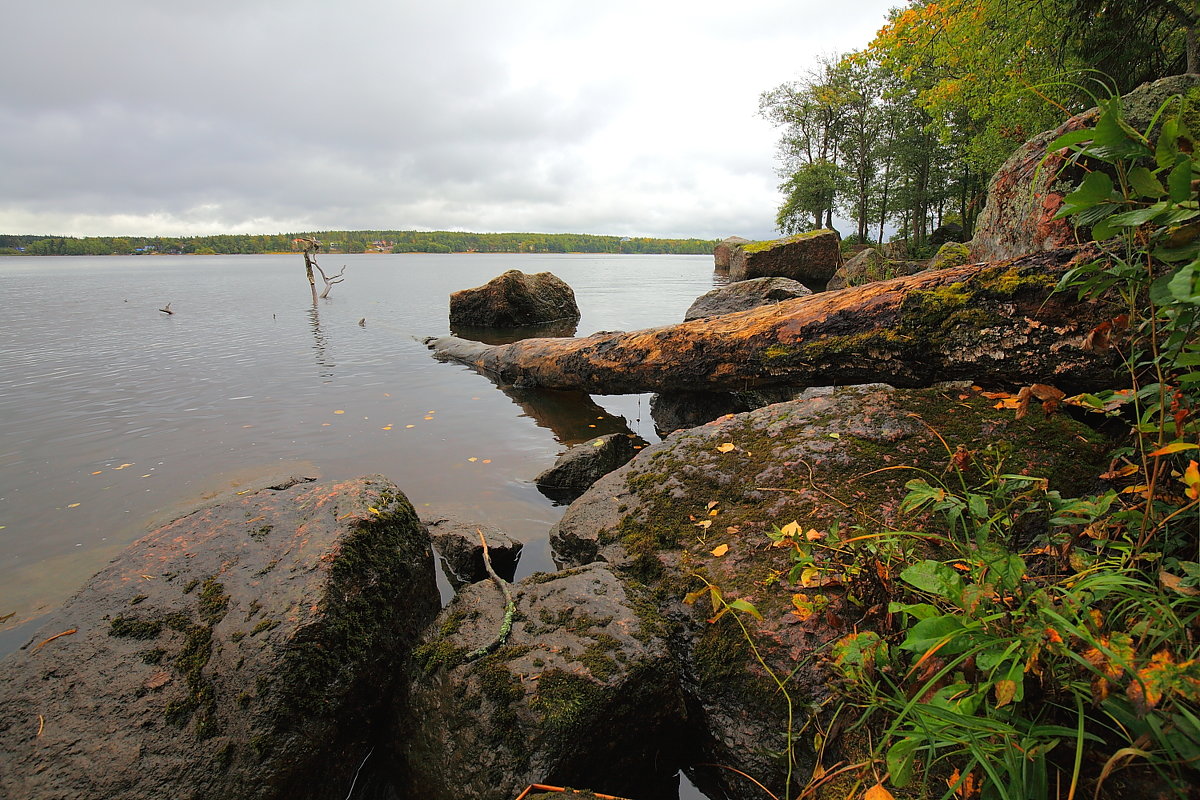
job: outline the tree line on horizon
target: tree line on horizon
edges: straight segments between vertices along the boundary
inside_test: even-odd
[[[962,240],[970,239],[993,173],[1018,146],[1113,93],[1125,93],[1146,81],[1197,69],[1196,27],[1200,6],[1181,0],[1146,0],[1137,4],[1115,0],[914,0],[892,11],[872,42],[861,50],[826,58],[806,76],[761,93],[760,113],[782,130],[778,153],[783,200],[775,222],[782,234],[832,226],[834,213],[853,222],[848,241],[879,242],[890,229],[917,254],[923,254],[933,230],[947,222],[962,225]]]
[[[711,254],[716,240],[605,236],[585,234],[477,233],[450,231],[417,231],[367,230],[363,231],[322,231],[265,235],[237,234],[179,237],[74,237],[0,234],[0,255],[45,255],[258,254],[296,251],[300,248],[293,242],[300,237],[315,238],[321,242],[325,251],[335,253],[389,252],[394,253],[587,253],[610,254]]]

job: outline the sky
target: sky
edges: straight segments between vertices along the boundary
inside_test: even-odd
[[[778,131],[757,114],[759,93],[809,72],[818,58],[865,47],[898,0],[687,0],[425,0],[207,0],[186,4],[165,0],[42,0],[5,5],[0,77],[0,233],[72,235],[192,235],[370,229],[564,232],[680,238],[771,237],[779,197],[775,153]]]

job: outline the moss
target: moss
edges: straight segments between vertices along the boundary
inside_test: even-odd
[[[793,235],[782,239],[751,242],[741,246],[743,252],[748,254],[768,251],[784,244],[788,244],[814,238],[820,235],[831,233],[827,228]]]
[[[779,343],[775,343],[764,349],[761,356],[762,360],[768,362],[788,357],[794,354],[794,348]]]
[[[593,642],[587,646],[579,660],[588,670],[595,679],[602,682],[606,682],[620,672],[620,667],[617,661],[609,654],[623,655],[621,643],[613,636],[606,634],[598,634],[593,637]]]
[[[245,631],[238,630],[240,631],[235,631],[228,635],[229,640],[234,643],[238,642],[242,639],[247,635]]]
[[[530,703],[531,708],[539,715],[548,732],[553,735],[567,734],[579,725],[594,721],[595,715],[589,711],[604,701],[604,691],[593,682],[579,675],[559,669],[553,669],[543,672],[538,682],[537,691]]]
[[[141,656],[143,663],[150,665],[159,665],[166,654],[165,649],[157,648],[142,652]]]
[[[263,619],[251,630],[250,635],[255,636],[263,632],[271,630],[280,625],[279,620]]]
[[[117,616],[110,624],[108,635],[112,637],[146,640],[158,637],[164,626],[164,619],[150,619],[135,617]]]
[[[229,595],[223,593],[224,585],[216,581],[214,576],[204,581],[203,588],[199,597],[198,609],[202,619],[210,625],[214,625],[225,616],[228,608]]]
[[[262,577],[274,570],[278,563],[278,559],[273,559],[262,568],[254,573],[255,577]]]
[[[270,533],[273,530],[273,526],[269,524],[264,524],[250,531],[249,536],[256,541],[263,541]]]
[[[425,674],[429,676],[440,669],[452,669],[462,663],[468,652],[467,648],[455,646],[444,638],[439,638],[414,648],[413,655],[415,665]]]
[[[194,579],[184,586],[183,593],[186,594],[190,594],[196,587],[200,585],[201,581],[198,579]]]

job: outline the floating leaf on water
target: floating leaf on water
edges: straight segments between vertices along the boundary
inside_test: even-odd
[[[94,475],[97,475],[102,474],[102,470],[100,471],[95,471],[90,474]]]
[[[67,504],[67,508],[75,508],[81,505],[80,503],[76,502],[77,503],[72,503],[68,505]]]
[[[492,460],[490,459],[483,459],[481,463],[485,464],[489,464],[492,463]]]
[[[478,461],[478,457],[468,457],[467,460],[469,462],[475,463],[474,462]]]
[[[405,426],[406,429],[410,429],[415,427],[415,425],[413,424],[409,424]]]
[[[337,415],[341,415],[346,413],[344,412],[346,411],[338,409],[340,410],[334,410],[333,413]]]
[[[422,418],[427,421],[432,420],[435,418],[431,415],[427,415]]]
[[[392,430],[393,426],[389,424],[389,425],[384,426],[380,429],[386,431]]]
[[[721,544],[714,548],[711,552],[713,556],[719,557],[723,556],[728,552],[729,548],[729,544]]]

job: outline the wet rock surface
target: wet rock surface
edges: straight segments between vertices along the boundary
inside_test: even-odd
[[[699,297],[685,313],[684,321],[741,311],[811,294],[813,291],[800,282],[787,278],[765,277],[735,282],[719,287]]]
[[[452,293],[450,297],[450,325],[456,328],[513,328],[579,320],[580,314],[573,291],[565,282],[548,272],[529,274],[516,270],[510,270],[481,286]]]
[[[370,477],[262,491],[193,513],[167,525],[134,544],[71,599],[22,650],[0,663],[0,796],[95,798],[342,798],[378,727],[380,707],[402,676],[411,641],[438,610],[429,540],[406,498],[386,478]]]
[[[573,446],[557,458],[555,464],[534,478],[534,482],[543,494],[562,504],[570,503],[603,476],[623,465],[635,456],[638,451],[647,445],[646,441],[632,434],[612,433],[596,437],[586,442]]]
[[[659,619],[607,567],[597,563],[551,575],[535,575],[514,586],[517,614],[506,644],[488,656],[466,662],[467,653],[495,638],[504,612],[504,597],[491,582],[468,586],[442,613],[415,653],[422,672],[411,692],[408,706],[398,710],[398,762],[409,766],[399,782],[405,797],[510,798],[531,783],[590,787],[605,793],[639,797],[653,795],[656,784],[672,784],[687,739],[682,722],[686,716]]]
[[[483,546],[480,540],[481,531],[487,542],[492,567],[501,578],[509,581],[513,579],[522,550],[523,544],[493,526],[445,516],[423,519],[450,582],[457,589],[466,584],[489,579],[483,560]]]

